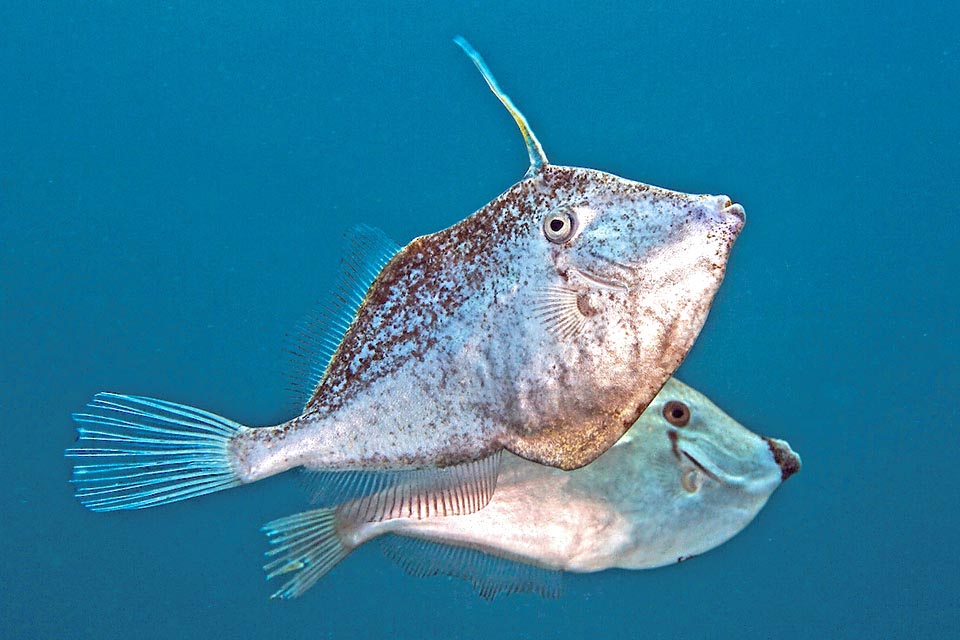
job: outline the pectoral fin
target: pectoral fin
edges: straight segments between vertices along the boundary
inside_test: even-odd
[[[576,338],[584,328],[587,316],[593,313],[586,300],[586,294],[575,289],[560,286],[556,286],[537,292],[537,301],[531,308],[534,316],[543,324],[547,331],[562,341],[568,341]]]

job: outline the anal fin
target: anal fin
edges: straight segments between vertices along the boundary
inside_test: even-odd
[[[499,451],[485,458],[449,467],[398,471],[308,471],[313,503],[326,506],[339,505],[340,511],[355,522],[375,522],[399,518],[418,519],[469,514],[480,510],[488,503],[495,491],[501,456]]]
[[[481,597],[490,600],[501,594],[526,593],[536,593],[545,598],[556,598],[562,594],[562,572],[543,568],[499,557],[470,548],[444,544],[390,533],[379,539],[382,548],[387,556],[401,566],[408,574],[418,577],[445,575],[467,580]]]

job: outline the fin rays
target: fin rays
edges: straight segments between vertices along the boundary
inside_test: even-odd
[[[73,414],[78,425],[78,447],[66,450],[66,457],[92,461],[76,464],[71,482],[76,485],[76,495],[83,505],[94,511],[109,511],[125,509],[140,509],[180,501],[242,484],[229,462],[229,442],[244,426],[200,409],[155,399],[101,392],[88,405],[89,412]]]
[[[425,577],[444,575],[467,580],[481,597],[490,600],[501,594],[535,593],[545,598],[556,598],[562,593],[562,572],[554,570],[545,569],[487,554],[477,550],[393,534],[380,538],[381,547],[386,555],[412,576]]]
[[[418,519],[441,516],[464,515],[478,511],[488,503],[495,490],[501,456],[498,452],[481,460],[439,469],[433,468],[405,471],[360,472],[354,471],[310,471],[311,481],[317,485],[313,494],[313,502],[324,505],[343,504],[340,509],[354,521],[373,522],[399,518],[413,518]]]
[[[289,386],[300,409],[308,405],[334,354],[365,298],[367,291],[380,272],[400,249],[381,230],[365,225],[358,225],[347,235],[348,243],[341,265],[339,278],[329,299],[316,311],[301,322],[286,347]]]
[[[579,291],[558,286],[554,286],[540,292],[541,300],[533,306],[534,317],[538,318],[545,323],[547,330],[560,340],[567,340],[579,334],[585,325],[586,320],[579,308],[578,301]]]
[[[301,513],[271,521],[262,527],[273,547],[265,555],[269,558],[275,558],[263,566],[268,579],[294,572],[294,577],[283,584],[271,597],[287,599],[299,597],[352,551],[344,545],[337,532],[337,513],[335,509],[319,509]]]

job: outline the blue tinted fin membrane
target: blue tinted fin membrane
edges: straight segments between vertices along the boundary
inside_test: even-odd
[[[476,592],[485,599],[491,600],[500,594],[535,593],[545,598],[556,598],[562,594],[562,572],[538,567],[488,554],[471,548],[443,544],[389,533],[378,540],[387,556],[401,566],[408,574],[418,577],[445,575],[463,579],[470,582]]]
[[[354,522],[376,522],[398,518],[411,518],[416,519],[469,514],[480,510],[488,503],[495,490],[501,457],[500,451],[485,458],[449,467],[399,471],[308,471],[308,481],[312,486],[312,500],[314,504],[327,506],[338,505],[342,516]]]
[[[184,500],[242,484],[230,464],[230,439],[246,427],[205,411],[161,400],[100,392],[88,405],[88,412],[74,414],[73,418],[78,424],[78,446],[65,452],[66,457],[81,460],[74,468],[72,481],[76,486],[76,495],[83,505],[95,512],[145,508]]]
[[[507,95],[502,90],[480,54],[472,47],[466,39],[461,36],[456,36],[454,41],[470,58],[481,73],[489,87],[514,119],[521,132],[527,149],[530,162],[526,177],[530,177],[539,173],[544,165],[549,163],[541,145],[524,116]]]
[[[266,533],[272,548],[264,555],[273,559],[264,566],[268,579],[288,574],[293,575],[270,597],[288,599],[299,597],[352,551],[341,539],[338,530],[339,520],[335,509],[319,509],[296,514],[269,522],[260,529]]]
[[[296,332],[289,337],[286,349],[290,387],[300,410],[308,405],[336,350],[364,300],[368,290],[382,269],[400,249],[382,230],[364,225],[357,225],[346,236],[347,244],[338,279],[331,296],[319,309],[301,322]]]

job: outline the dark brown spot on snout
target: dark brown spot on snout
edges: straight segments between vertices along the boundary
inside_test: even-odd
[[[785,480],[800,470],[801,466],[801,462],[799,457],[789,446],[786,442],[777,439],[763,437],[773,455],[775,461],[781,470],[781,482]]]

